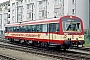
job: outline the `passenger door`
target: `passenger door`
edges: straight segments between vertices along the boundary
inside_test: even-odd
[[[50,23],[49,26],[49,38],[50,42],[54,42],[54,40],[58,39],[57,34],[58,36],[59,28],[59,23]]]

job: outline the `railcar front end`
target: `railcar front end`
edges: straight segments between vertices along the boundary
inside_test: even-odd
[[[60,34],[63,34],[63,40],[65,40],[65,43],[70,43],[70,46],[74,47],[78,47],[79,45],[83,45],[85,43],[84,38],[84,34],[83,23],[81,19],[75,16],[65,16],[61,18],[62,26],[62,33]],[[68,41],[70,42],[67,42]]]

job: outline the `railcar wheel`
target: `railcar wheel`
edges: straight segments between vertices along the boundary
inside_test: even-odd
[[[29,45],[31,45],[33,42],[34,41],[28,40],[25,42]]]
[[[46,48],[50,47],[48,46],[50,45],[46,42],[41,42],[41,47]]]
[[[9,39],[10,43],[13,43],[14,42],[13,38],[11,38]]]
[[[58,50],[56,51],[60,50],[61,46],[59,45],[58,44],[55,48],[55,50]]]
[[[24,40],[20,40],[19,39],[20,43],[24,43]]]
[[[50,45],[46,42],[44,45],[45,48],[48,48],[49,46]]]

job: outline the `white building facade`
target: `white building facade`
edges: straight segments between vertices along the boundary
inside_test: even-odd
[[[10,22],[10,4],[9,3],[11,2],[7,1],[0,4],[0,36],[4,36],[4,32],[5,28],[4,29],[5,24],[11,23]]]
[[[65,15],[74,15],[79,17],[83,20],[84,24],[84,28],[87,29],[89,28],[89,0],[10,0],[10,7],[11,5],[10,12],[11,10],[10,14],[11,20],[10,19],[11,23],[12,23],[24,21],[36,20],[40,19],[53,18],[56,16],[57,17],[59,17]]]

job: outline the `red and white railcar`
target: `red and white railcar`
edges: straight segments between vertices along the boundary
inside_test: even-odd
[[[66,49],[70,47],[71,46],[78,45],[76,46],[81,45],[83,45],[85,43],[84,40],[84,33],[83,24],[82,20],[78,17],[74,16],[63,16],[59,18],[48,19],[40,20],[25,22],[16,23],[10,24],[6,24],[5,31],[5,38],[9,39],[11,42],[14,41],[19,41],[20,43],[24,42],[23,43],[25,42],[31,44],[37,43],[38,44],[41,46],[47,46],[45,47],[49,46],[53,46],[52,45],[56,46],[60,46],[62,48]]]

